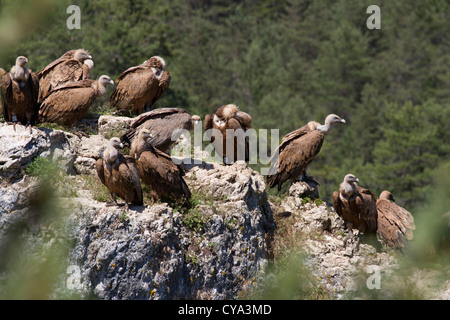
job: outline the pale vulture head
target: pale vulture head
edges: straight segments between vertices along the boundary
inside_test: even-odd
[[[353,174],[347,174],[344,179],[344,182],[349,183],[349,184],[359,182],[359,179]]]
[[[114,137],[110,139],[109,143],[111,147],[113,147],[117,149],[122,149],[123,147],[123,145],[118,137]]]
[[[16,65],[22,67],[26,67],[24,66],[28,63],[28,59],[24,56],[21,56],[17,57],[16,61]]]
[[[151,130],[146,129],[142,129],[138,132],[140,133],[138,135],[139,139],[145,140],[144,141],[154,137],[153,136],[151,132],[149,131]]]
[[[74,55],[74,59],[77,60],[81,62],[83,62],[88,59],[92,59],[92,56],[86,50],[82,49],[79,49],[75,51]]]
[[[100,83],[104,86],[110,85],[114,85],[114,82],[110,77],[106,75],[102,75],[101,77],[100,75],[99,81],[98,79],[99,83]]]
[[[330,114],[326,117],[325,122],[325,124],[317,127],[317,130],[321,131],[325,133],[329,131],[331,129],[332,125],[336,123],[340,123],[345,124],[346,122],[346,121],[335,114]]]

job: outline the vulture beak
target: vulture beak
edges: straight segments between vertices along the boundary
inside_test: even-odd
[[[114,86],[114,81],[111,79],[109,83],[113,86]]]
[[[356,177],[355,182],[359,182],[359,179],[357,178]]]
[[[86,58],[88,59],[92,59],[92,56],[91,55],[87,55]]]
[[[120,143],[119,148],[122,149],[123,149],[124,145],[123,147],[123,143]]]

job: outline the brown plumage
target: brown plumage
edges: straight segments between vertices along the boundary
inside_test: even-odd
[[[332,196],[333,200],[333,206],[336,212],[344,221],[346,226],[349,231],[349,238],[353,236],[352,229],[354,228],[358,229],[360,233],[375,233],[377,230],[377,218],[376,197],[370,190],[357,186],[358,179],[352,174],[348,174],[340,185],[339,190],[334,191]]]
[[[140,183],[139,169],[134,158],[121,154],[118,149],[123,147],[119,138],[113,137],[109,142],[103,153],[103,157],[97,160],[96,165],[97,174],[102,183],[107,187],[110,192],[113,202],[117,205],[116,195],[125,201],[127,205],[143,205],[143,195]]]
[[[130,155],[136,159],[142,181],[151,187],[151,196],[155,199],[170,199],[177,200],[182,199],[183,204],[189,207],[190,203],[191,193],[183,177],[185,173],[184,170],[173,162],[170,156],[153,147],[147,140],[153,136],[148,129],[141,129],[130,150]]]
[[[90,70],[93,66],[92,56],[84,49],[78,49],[76,50],[71,50],[67,52],[62,56],[48,65],[37,74],[39,79],[40,88],[38,102],[40,103],[49,96],[51,92],[58,87],[70,82],[78,81],[90,78]]]
[[[312,121],[306,125],[286,135],[277,149],[271,160],[271,166],[266,181],[271,188],[278,186],[278,190],[281,190],[282,184],[288,180],[295,181],[302,175],[301,181],[306,179],[306,170],[308,166],[314,159],[320,151],[326,134],[331,128],[334,123],[345,123],[345,120],[334,114],[331,114],[326,117],[324,125],[320,125],[318,122]]]
[[[414,219],[410,212],[395,203],[394,198],[390,192],[385,190],[381,193],[379,198],[376,203],[378,215],[377,226],[377,232],[381,238],[389,247],[396,248],[404,248],[407,240],[412,240],[413,236],[413,230],[415,230]]]
[[[224,164],[230,164],[236,161],[241,160],[249,161],[250,156],[249,137],[246,135],[242,137],[239,137],[239,133],[245,134],[246,131],[251,128],[252,119],[250,115],[242,111],[234,104],[228,104],[218,108],[215,113],[211,115],[207,114],[205,118],[204,128],[209,139],[213,145],[216,152],[223,160]],[[227,130],[233,130],[234,134],[234,138],[233,141],[228,141],[227,139]],[[227,140],[229,146],[233,145],[232,154],[227,146]]]
[[[27,68],[26,65],[28,61],[26,57],[20,56],[16,59],[16,63],[9,73],[4,73],[0,78],[0,104],[2,108],[5,121],[14,123],[18,122],[24,125],[30,125],[30,132],[31,130],[31,125],[36,123],[38,107],[37,101],[39,89],[39,83],[36,74]]]
[[[169,72],[164,70],[166,66],[164,59],[155,55],[140,65],[132,67],[121,73],[116,80],[116,87],[110,98],[110,103],[111,107],[121,110],[129,111],[132,113],[140,114],[144,112],[149,111],[153,104],[160,99],[169,86],[171,78]]]
[[[96,81],[88,79],[70,83],[68,83],[53,90],[51,94],[42,102],[39,112],[39,118],[41,122],[54,122],[67,127],[73,127],[83,118],[96,98],[102,96],[106,93],[106,87],[109,85],[113,85],[113,81],[106,75],[103,75]]]
[[[140,130],[145,129],[149,130],[153,136],[152,142],[152,146],[167,154],[170,154],[171,149],[176,142],[183,130],[192,131],[197,124],[201,121],[200,117],[196,115],[191,116],[189,112],[180,108],[159,108],[142,114],[135,118],[130,128],[121,138],[121,140],[125,146],[130,146],[135,138],[139,134]]]

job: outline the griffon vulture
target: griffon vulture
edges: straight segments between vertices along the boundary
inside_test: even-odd
[[[136,162],[132,157],[121,154],[118,149],[123,147],[119,138],[115,137],[109,140],[109,142],[103,153],[103,157],[97,160],[96,165],[97,174],[102,183],[107,187],[111,195],[114,204],[118,205],[116,196],[118,196],[125,201],[127,205],[143,205],[143,195],[140,183],[139,169],[138,168]]]
[[[376,198],[374,194],[367,189],[357,186],[358,179],[352,174],[347,174],[340,185],[339,190],[334,191],[332,196],[333,200],[333,205],[336,212],[344,221],[347,229],[349,230],[349,236],[344,240],[344,244],[346,244],[347,240],[353,237],[352,229],[355,228],[359,230],[358,234],[375,233],[377,230],[377,215]]]
[[[412,240],[413,236],[413,230],[415,230],[414,219],[410,212],[395,203],[394,198],[390,192],[385,190],[381,193],[379,198],[376,203],[378,215],[377,226],[377,232],[383,241],[389,246],[393,248],[404,248],[407,240]]]
[[[54,122],[67,127],[74,127],[85,115],[91,105],[97,97],[103,96],[106,92],[108,85],[113,85],[113,82],[108,75],[103,75],[96,81],[89,79],[68,83],[53,90],[51,94],[42,102],[39,112],[39,118],[41,122]]]
[[[67,52],[62,56],[48,65],[37,74],[39,79],[40,88],[38,102],[40,103],[49,96],[52,91],[58,87],[70,82],[78,81],[90,78],[90,70],[93,66],[92,56],[84,49],[79,49],[73,50]]]
[[[301,176],[300,180],[307,180],[306,169],[320,151],[326,134],[329,132],[333,124],[338,123],[346,123],[345,120],[334,114],[331,114],[326,117],[324,125],[320,125],[320,123],[313,121],[302,127],[287,134],[283,139],[276,151],[271,160],[271,166],[266,180],[268,185],[272,188],[278,185],[278,191],[280,191],[283,183],[288,180],[295,181]]]
[[[228,104],[218,108],[215,113],[211,115],[207,114],[205,118],[204,128],[218,155],[222,157],[225,164],[230,164],[239,160],[244,160],[248,162],[250,157],[249,152],[249,140],[248,136],[240,135],[245,133],[251,126],[252,120],[250,115],[242,111],[234,104]],[[232,133],[234,138],[233,141],[227,141],[227,130]],[[230,151],[231,146],[233,146],[232,150],[233,154]]]
[[[130,128],[121,138],[121,140],[125,146],[130,146],[141,130],[146,129],[150,131],[154,138],[152,140],[152,146],[169,155],[172,147],[176,142],[183,130],[192,131],[196,125],[200,124],[201,118],[196,115],[191,116],[189,112],[180,108],[159,108],[142,114],[135,118]]]
[[[39,88],[39,82],[36,74],[27,68],[26,65],[28,61],[26,57],[20,55],[16,60],[16,64],[11,69],[10,73],[4,73],[0,78],[0,104],[2,107],[4,118],[6,122],[12,122],[15,130],[15,124],[18,122],[24,125],[29,125],[31,134],[31,125],[35,123],[37,119],[38,107],[37,103]]]
[[[116,109],[128,111],[139,114],[148,111],[157,100],[160,99],[169,86],[171,78],[169,72],[164,70],[166,66],[164,59],[158,56],[153,56],[140,65],[132,67],[121,73],[116,80],[116,87],[110,98],[110,105]]]
[[[142,181],[151,187],[151,196],[156,199],[164,199],[168,198],[176,200],[183,199],[183,203],[189,207],[190,203],[191,193],[183,177],[185,173],[183,169],[175,164],[169,155],[153,147],[147,140],[153,137],[150,131],[144,128],[139,132],[138,137],[134,140],[129,154],[136,159]]]

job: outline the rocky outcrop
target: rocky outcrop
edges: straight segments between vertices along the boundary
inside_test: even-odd
[[[18,233],[25,244],[19,251],[42,262],[58,252],[65,252],[58,259],[63,264],[62,272],[52,278],[52,291],[47,293],[50,298],[72,297],[106,299],[237,299],[243,291],[259,291],[272,276],[268,266],[277,239],[286,238],[293,234],[305,258],[304,263],[314,279],[314,286],[319,287],[332,299],[378,297],[367,293],[367,281],[374,271],[380,270],[382,287],[395,292],[395,282],[390,279],[399,265],[396,252],[382,249],[377,241],[362,241],[358,248],[352,245],[344,247],[343,240],[346,235],[342,220],[336,215],[331,205],[318,198],[318,186],[313,183],[295,182],[284,197],[268,199],[263,176],[242,162],[226,166],[211,162],[173,157],[174,161],[183,165],[186,171],[185,178],[192,192],[192,209],[185,210],[168,203],[158,203],[146,198],[145,205],[130,208],[106,206],[108,194],[96,177],[95,162],[101,155],[107,140],[105,135],[125,130],[129,126],[130,118],[103,116],[99,124],[99,134],[87,136],[43,128],[33,128],[32,133],[19,124],[14,128],[0,123],[0,256],[4,257],[15,248]],[[43,185],[38,177],[30,175],[27,168],[40,157],[51,159],[62,173],[57,178],[47,177]],[[449,290],[447,281],[447,288],[439,292],[430,291],[426,298],[447,298]],[[4,260],[0,262],[0,283],[9,277]],[[413,279],[425,279],[419,271]],[[103,198],[99,200],[94,194],[103,192]],[[382,298],[396,297],[387,293]],[[53,192],[45,191],[51,185]]]
[[[46,129],[33,129],[32,134],[27,134],[19,124],[16,131],[12,131],[12,126],[0,125],[2,156],[8,160],[3,163],[3,171],[6,178],[0,188],[0,225],[4,232],[0,234],[0,242],[6,243],[9,231],[19,220],[26,220],[30,227],[25,230],[33,230],[29,240],[44,237],[39,231],[50,229],[46,224],[52,221],[28,220],[30,200],[39,188],[38,179],[27,175],[26,168],[38,157],[47,157],[59,164],[63,163],[62,169],[69,184],[76,186],[76,195],[68,198],[64,192],[56,191],[54,201],[64,214],[63,231],[52,227],[53,239],[64,239],[69,245],[66,266],[79,269],[78,285],[66,287],[66,280],[56,286],[57,296],[75,293],[81,297],[95,297],[101,299],[231,299],[236,297],[242,285],[263,272],[268,261],[267,238],[274,226],[262,176],[242,163],[227,167],[200,161],[200,165],[186,167],[186,179],[193,193],[193,208],[187,211],[175,208],[166,203],[147,202],[145,206],[138,206],[128,210],[124,207],[108,207],[105,202],[95,201],[81,174],[96,178],[94,167],[96,159],[101,156],[106,139],[101,135],[82,137],[61,131]],[[17,154],[15,165],[11,165],[14,154]]]

